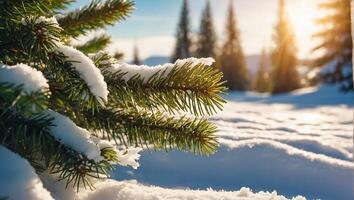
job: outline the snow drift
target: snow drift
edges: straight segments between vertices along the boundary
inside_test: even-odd
[[[337,87],[323,86],[319,88],[311,88],[303,89],[287,95],[281,95],[272,97],[253,93],[233,93],[228,96],[229,100],[222,113],[211,118],[219,128],[218,134],[221,145],[217,153],[208,157],[201,157],[187,153],[174,151],[169,153],[161,152],[143,152],[140,161],[141,167],[136,171],[126,168],[120,168],[114,173],[114,177],[119,180],[136,179],[140,183],[156,185],[163,187],[176,188],[204,189],[211,188],[218,190],[222,189],[230,191],[238,190],[243,187],[249,187],[256,191],[271,191],[275,190],[286,197],[301,195],[309,199],[334,199],[349,200],[354,199],[353,188],[353,138],[352,113],[354,94],[339,94]]]
[[[4,147],[0,145],[0,198],[6,197],[7,198],[17,200],[54,200],[50,194],[43,186],[41,181],[38,177],[34,170],[26,160],[22,158],[18,155],[8,150]]]

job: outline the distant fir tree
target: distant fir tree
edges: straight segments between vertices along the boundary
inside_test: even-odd
[[[237,27],[237,23],[236,18],[234,12],[234,6],[231,0],[230,3],[227,17],[226,30],[226,38],[223,45],[219,63],[222,70],[224,74],[224,78],[227,82],[229,89],[234,90],[246,90],[248,85],[248,74],[244,55],[241,44],[239,31]]]
[[[190,28],[189,9],[187,0],[183,0],[183,4],[179,22],[176,35],[176,42],[174,52],[171,58],[171,62],[173,62],[177,60],[178,59],[187,58],[191,56],[191,45],[192,45],[190,33]]]
[[[141,65],[142,64],[140,60],[139,55],[138,47],[135,45],[134,47],[133,58],[133,62],[131,62],[135,65]]]
[[[254,84],[254,90],[258,92],[270,92],[271,88],[271,84],[269,74],[267,68],[267,54],[265,49],[263,49],[261,55],[259,62],[259,64],[256,78]]]
[[[317,38],[322,42],[314,48],[314,51],[324,52],[321,56],[314,60],[313,66],[318,67],[323,67],[318,77],[325,82],[330,83],[340,83],[343,90],[353,90],[352,73],[352,51],[353,45],[351,31],[351,21],[350,4],[351,0],[330,0],[327,2],[321,3],[319,7],[330,12],[327,15],[317,20],[317,23],[322,26],[322,30],[314,35]]]
[[[196,54],[195,52],[196,57],[211,57],[215,58],[216,56],[216,34],[214,28],[211,10],[210,1],[208,0],[206,4],[206,6],[202,13],[202,16],[200,25],[200,29],[196,46]]]
[[[271,57],[272,61],[272,69],[271,73],[272,83],[272,93],[282,93],[291,91],[300,87],[299,75],[297,69],[297,59],[296,55],[297,49],[295,42],[295,38],[286,13],[285,0],[279,0],[278,16],[278,20],[275,29],[274,37],[273,38],[275,46],[272,53]]]
[[[115,165],[138,167],[137,153],[141,148],[164,149],[168,150],[173,148],[198,154],[209,154],[214,152],[219,144],[215,135],[217,127],[201,115],[211,115],[220,110],[225,102],[221,95],[225,90],[222,81],[222,73],[211,67],[212,60],[187,59],[155,68],[144,66],[138,67],[118,62],[114,57],[120,58],[120,54],[110,55],[105,50],[109,42],[109,37],[105,36],[91,40],[75,48],[70,43],[73,39],[115,23],[124,19],[131,13],[134,3],[129,0],[94,0],[87,5],[74,11],[64,11],[73,0],[13,0],[0,2],[0,148],[5,148],[19,155],[29,163],[37,173],[46,172],[56,180],[43,185],[61,184],[55,181],[62,180],[69,187],[74,187],[78,190],[85,186],[93,189],[93,182],[108,177]],[[180,110],[190,114],[186,116],[178,115]],[[55,13],[63,13],[59,18],[55,17]],[[5,166],[9,163],[0,163]]]

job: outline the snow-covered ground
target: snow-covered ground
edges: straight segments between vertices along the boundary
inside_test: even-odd
[[[283,95],[272,97],[251,93],[233,93],[228,96],[229,100],[223,112],[211,119],[219,126],[219,140],[221,145],[217,153],[208,157],[202,157],[182,152],[143,152],[140,161],[140,167],[137,171],[126,168],[118,168],[112,177],[119,180],[128,179],[134,179],[141,183],[171,188],[208,189],[234,191],[247,187],[255,191],[275,191],[289,198],[299,195],[305,196],[308,200],[314,198],[339,200],[354,199],[353,190],[354,171],[353,158],[353,105],[354,97],[353,93],[345,94],[339,93],[335,87],[323,86],[319,88],[309,88],[300,90],[288,95]],[[233,194],[236,200],[238,195]],[[179,194],[185,194],[180,190]],[[221,195],[219,199],[223,199],[222,193]]]
[[[210,119],[219,126],[219,135],[220,146],[217,152],[209,157],[195,156],[190,153],[174,151],[169,153],[144,151],[141,156],[138,170],[126,167],[119,167],[112,175],[113,179],[95,183],[96,191],[83,191],[79,194],[69,190],[65,190],[64,183],[52,184],[54,179],[45,173],[38,177],[25,160],[21,165],[15,164],[20,160],[19,156],[0,147],[0,161],[9,160],[0,166],[0,197],[9,197],[13,199],[37,199],[41,197],[45,199],[69,200],[73,199],[94,200],[190,200],[194,199],[207,200],[283,200],[287,199],[300,200],[308,199],[341,200],[354,199],[353,190],[353,111],[354,93],[339,93],[337,87],[323,86],[319,88],[309,88],[300,90],[288,95],[270,96],[253,93],[231,93],[228,97],[228,102],[223,112]],[[15,171],[17,166],[23,166],[20,174]],[[7,181],[10,176],[12,185]]]

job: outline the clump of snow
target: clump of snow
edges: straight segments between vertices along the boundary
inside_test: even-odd
[[[87,130],[77,126],[76,124],[67,117],[60,114],[52,110],[48,110],[43,113],[48,115],[54,119],[54,126],[51,126],[50,131],[53,136],[59,141],[71,148],[82,154],[86,155],[90,159],[98,162],[104,159],[103,158],[100,154],[101,154],[100,148],[90,139],[91,134]]]
[[[41,16],[39,17],[35,20],[36,25],[37,24],[42,23],[46,23],[56,27],[59,28],[61,28],[58,23],[56,17],[53,16],[53,17],[48,18],[44,16]],[[23,18],[21,20],[22,25],[26,25],[25,26],[27,25],[26,19],[24,18]]]
[[[114,164],[118,164],[122,166],[129,166],[133,168],[133,169],[137,169],[139,166],[138,159],[139,161],[140,156],[139,152],[142,151],[142,148],[136,147],[127,147],[129,148],[123,147],[119,147],[112,141],[102,140],[96,137],[92,136],[90,140],[94,141],[101,150],[107,148],[113,149],[116,153],[118,161],[118,163],[114,163]]]
[[[131,147],[131,148],[121,150],[117,150],[117,157],[119,161],[119,164],[123,166],[130,166],[134,169],[136,169],[139,167],[139,163],[137,161],[139,160],[140,156],[139,152],[143,149],[141,148],[135,148]]]
[[[40,91],[44,91],[49,88],[47,81],[41,72],[23,63],[12,66],[9,66],[0,64],[0,82],[6,82],[17,85],[23,85],[23,90],[28,93]]]
[[[170,73],[172,69],[177,68],[183,67],[184,65],[189,64],[189,67],[194,67],[198,65],[201,65],[210,66],[213,64],[214,60],[213,58],[188,58],[186,59],[178,60],[173,64],[169,63],[162,65],[158,65],[153,67],[145,65],[134,65],[123,63],[125,64],[114,64],[110,67],[106,69],[108,71],[113,73],[118,72],[124,72],[125,74],[122,78],[127,81],[129,80],[133,77],[137,75],[144,79],[145,84],[153,75],[158,74],[162,77],[167,77]]]
[[[71,62],[73,67],[80,73],[80,77],[86,82],[89,87],[91,91],[96,97],[98,99],[102,98],[103,100],[107,101],[109,92],[107,88],[107,85],[101,72],[94,64],[93,61],[81,52],[74,48],[69,46],[66,46],[58,42],[57,47],[58,45],[57,51],[63,53]]]
[[[6,197],[10,200],[14,199],[19,200],[54,200],[49,192],[44,188],[42,183],[29,163],[18,155],[10,151],[4,147],[0,145],[0,197]]]
[[[180,59],[176,61],[176,64],[179,65],[183,65],[188,63],[192,63],[191,67],[195,66],[196,65],[201,64],[207,66],[211,66],[215,61],[214,59],[210,57],[208,58],[196,58],[192,57],[190,58]]]
[[[263,192],[263,191],[256,193],[247,188],[243,188],[239,191],[228,192],[226,191],[215,191],[211,189],[205,190],[193,190],[171,189],[167,189],[159,187],[151,186],[147,186],[140,184],[135,181],[125,181],[119,182],[111,180],[109,180],[95,184],[96,190],[85,194],[80,194],[80,199],[85,200],[117,200],[121,199],[128,200],[150,200],[154,199],[159,200],[190,200],[194,199],[203,200],[256,200],[288,200],[284,196],[276,194],[278,192]],[[305,200],[305,198],[301,196],[298,196],[290,199],[294,200]]]

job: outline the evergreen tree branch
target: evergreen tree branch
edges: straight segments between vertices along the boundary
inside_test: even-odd
[[[97,99],[91,92],[89,87],[86,82],[81,79],[79,73],[72,67],[72,63],[69,62],[64,55],[56,52],[53,52],[49,57],[50,62],[45,69],[45,75],[49,82],[51,93],[51,98],[50,100],[53,110],[67,110],[69,115],[71,113],[70,108],[83,109],[88,109],[93,112],[99,108],[101,104]]]
[[[125,19],[132,10],[133,9],[133,5],[132,1],[128,0],[109,0],[102,2],[99,0],[93,0],[90,4],[82,8],[82,9],[67,13],[64,17],[58,19],[60,26],[64,29],[64,33],[69,36],[76,37],[82,34],[88,33],[87,31],[105,27],[107,25],[112,25],[116,22]]]
[[[75,1],[73,0],[9,0],[0,0],[0,6],[4,8],[4,12],[0,13],[0,16],[6,18],[11,19],[9,18],[19,17],[22,15],[32,15],[51,16],[54,14],[56,14],[58,10],[64,9],[71,3]]]
[[[101,152],[103,157],[107,159],[97,163],[89,159],[83,154],[79,153],[57,141],[49,132],[49,126],[54,126],[51,123],[51,119],[44,115],[39,114],[29,117],[25,117],[14,109],[10,109],[4,110],[0,109],[0,129],[2,134],[0,134],[0,143],[10,149],[15,151],[23,157],[27,159],[36,170],[40,172],[49,169],[49,172],[58,175],[59,180],[67,180],[67,186],[70,184],[78,190],[82,185],[85,187],[94,188],[90,182],[90,178],[102,178],[107,176],[109,171],[113,168],[110,162],[118,159],[114,156],[114,151],[107,149]]]
[[[222,106],[225,102],[220,95],[224,93],[226,89],[221,80],[223,74],[211,67],[207,67],[201,63],[191,68],[192,63],[188,63],[180,67],[175,66],[167,76],[163,76],[163,73],[157,73],[146,81],[138,75],[134,76],[127,81],[123,77],[126,73],[120,71],[113,73],[106,71],[104,73],[105,79],[109,88],[112,100],[116,102],[128,102],[152,109],[162,109],[171,113],[175,113],[180,110],[197,115],[202,115],[206,114],[210,115],[222,109]]]
[[[107,45],[111,43],[111,37],[105,34],[99,36],[97,36],[88,41],[84,44],[74,47],[86,54],[100,52],[98,51],[104,50],[107,46]]]
[[[10,84],[6,83],[2,83],[0,79],[0,107],[3,108],[13,108],[19,111],[25,115],[25,116],[29,116],[42,111],[48,108],[49,91],[41,92],[24,93],[22,89],[22,85],[17,85],[17,86]]]
[[[3,63],[11,65],[23,62],[24,63],[30,63],[37,68],[47,61],[50,53],[56,48],[56,44],[61,37],[61,33],[62,29],[51,19],[45,19],[41,17],[37,16],[25,16],[19,20],[17,20],[6,22],[6,30],[0,30],[0,47],[2,50],[0,53],[0,57]]]
[[[217,131],[216,126],[204,119],[192,119],[185,117],[177,118],[169,117],[159,112],[151,113],[138,108],[128,107],[121,107],[123,108],[111,109],[104,109],[92,114],[91,112],[83,113],[84,117],[82,121],[92,128],[103,132],[103,137],[126,145],[127,146],[147,146],[152,145],[156,148],[162,148],[167,149],[176,148],[180,150],[192,151],[197,154],[209,154],[214,152],[218,145],[214,133]]]

